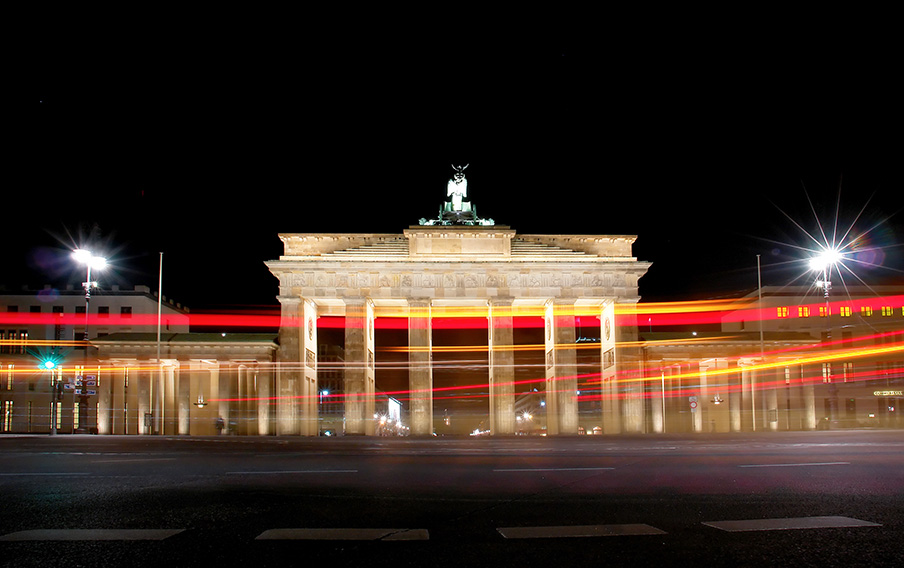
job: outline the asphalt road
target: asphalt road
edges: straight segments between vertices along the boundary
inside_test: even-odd
[[[499,566],[702,564],[709,566],[904,566],[904,431],[832,431],[828,432],[684,436],[474,439],[334,438],[169,438],[74,436],[0,436],[0,566],[367,566]]]

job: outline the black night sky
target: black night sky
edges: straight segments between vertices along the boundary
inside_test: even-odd
[[[805,254],[794,247],[814,245],[790,219],[812,232],[818,230],[807,197],[829,231],[839,208],[838,229],[871,230],[863,245],[886,247],[870,258],[882,268],[861,272],[868,283],[902,282],[904,224],[900,93],[887,35],[858,28],[857,42],[843,29],[788,25],[786,29],[664,32],[665,26],[610,21],[592,34],[485,34],[438,21],[418,37],[330,26],[329,40],[310,38],[317,21],[268,32],[243,30],[236,16],[230,25],[203,32],[174,24],[156,33],[127,26],[113,34],[86,34],[67,44],[47,32],[26,75],[30,95],[15,108],[4,196],[4,267],[0,283],[7,287],[78,284],[84,277],[65,254],[69,246],[85,244],[106,252],[115,267],[100,278],[102,286],[144,284],[156,289],[158,253],[164,251],[164,294],[197,310],[233,306],[276,305],[277,283],[262,263],[281,254],[280,232],[400,232],[420,218],[436,216],[453,164],[468,164],[469,196],[480,214],[523,233],[636,234],[635,256],[655,263],[640,285],[644,301],[702,298],[747,293],[756,286],[756,254],[762,254],[764,284],[787,285],[803,272]]]

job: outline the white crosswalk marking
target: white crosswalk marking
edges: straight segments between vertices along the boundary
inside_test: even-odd
[[[35,529],[15,532],[0,536],[0,541],[108,541],[131,540],[162,540],[184,531],[184,529]]]
[[[645,524],[612,524],[610,525],[586,525],[564,526],[514,527],[497,528],[497,530],[505,539],[561,538],[584,537],[622,536],[637,535],[658,535],[667,534],[666,532]]]
[[[348,540],[371,541],[375,540],[390,541],[425,540],[429,540],[429,532],[425,529],[396,529],[374,528],[285,528],[283,529],[272,529],[265,531],[255,538],[258,540]]]
[[[704,522],[703,524],[724,531],[735,532],[802,529],[856,527],[877,527],[883,525],[870,522],[842,516],[815,516],[813,517],[785,518],[738,520]]]

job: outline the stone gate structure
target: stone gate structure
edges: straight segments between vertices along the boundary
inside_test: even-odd
[[[603,425],[606,432],[643,432],[642,384],[630,381],[611,381],[617,373],[639,370],[639,355],[629,343],[636,340],[638,328],[630,316],[616,315],[615,305],[638,303],[638,281],[651,265],[632,256],[633,235],[521,235],[511,228],[478,218],[466,195],[463,168],[456,168],[456,175],[449,183],[450,200],[441,208],[439,217],[405,229],[402,234],[280,234],[285,253],[266,264],[278,281],[282,317],[279,335],[276,434],[317,435],[317,317],[325,315],[345,316],[345,412],[346,434],[372,435],[375,429],[373,415],[375,388],[374,319],[384,313],[407,317],[409,345],[410,433],[429,436],[434,431],[431,315],[438,309],[461,307],[486,311],[488,324],[490,429],[494,435],[515,433],[513,317],[526,310],[539,311],[545,320],[547,421],[548,434],[577,434],[578,426],[575,319],[577,314],[595,313],[600,320]]]

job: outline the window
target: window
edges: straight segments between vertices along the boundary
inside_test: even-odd
[[[122,306],[120,309],[120,313],[121,317],[126,318],[130,318],[132,315],[132,306]]]
[[[848,382],[849,380],[853,380],[854,366],[853,362],[843,362],[843,382]]]
[[[820,306],[819,309],[819,316],[822,317],[826,317],[831,314],[829,307],[827,306]]]
[[[18,312],[18,306],[14,305],[11,305],[7,306],[7,312],[11,313],[15,313]]]
[[[852,310],[850,306],[841,306],[840,309],[840,315],[843,317],[850,317],[852,314]]]
[[[864,317],[869,317],[873,315],[873,308],[869,306],[862,306],[861,309],[861,316]]]
[[[798,307],[798,317],[802,318],[806,318],[810,316],[810,307],[806,306],[802,306]]]
[[[4,402],[3,414],[4,412],[3,421],[3,431],[8,432],[12,431],[13,407],[13,401],[8,400]]]
[[[881,315],[887,317],[888,317],[892,316],[894,311],[892,307],[890,306],[882,306],[881,311]]]
[[[110,310],[109,306],[99,306],[98,309],[98,316],[102,318],[109,317],[110,311]]]
[[[831,363],[822,363],[822,383],[832,383],[832,374]]]
[[[780,318],[787,318],[789,313],[789,309],[786,305],[782,307],[778,307],[777,310],[777,317]]]
[[[30,313],[41,313],[42,310],[40,305],[34,305],[30,306]]]

